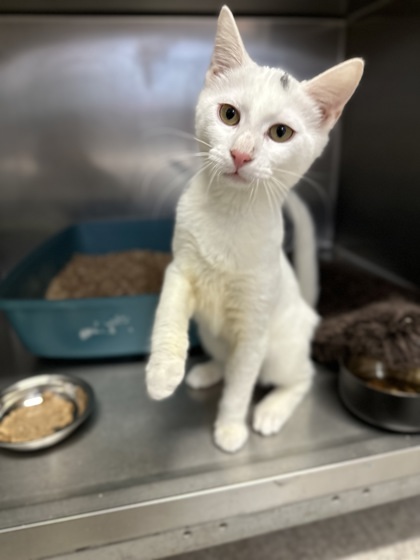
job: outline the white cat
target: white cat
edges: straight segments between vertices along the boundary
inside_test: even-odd
[[[192,316],[198,324],[202,344],[213,360],[196,366],[188,373],[186,381],[192,388],[206,388],[224,379],[224,387],[214,430],[215,443],[224,451],[235,452],[243,446],[248,436],[246,417],[256,381],[276,387],[254,408],[253,429],[266,436],[278,432],[311,386],[314,369],[309,357],[311,336],[319,318],[302,296],[295,275],[282,249],[283,225],[281,207],[291,188],[322,152],[328,140],[328,135],[357,86],[363,71],[363,60],[351,59],[308,81],[299,82],[282,70],[259,66],[247,55],[230,9],[223,7],[220,13],[213,55],[196,111],[196,133],[208,150],[207,168],[194,178],[178,204],[173,245],[174,260],[167,270],[153,330],[151,352],[146,375],[148,393],[154,399],[163,399],[172,394],[184,377],[188,343],[188,324]],[[305,288],[307,300],[315,300],[314,283],[309,280]],[[295,197],[290,206],[298,214],[305,210]]]

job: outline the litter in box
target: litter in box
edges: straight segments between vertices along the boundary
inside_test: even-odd
[[[53,277],[48,286],[45,296],[47,300],[54,300],[105,297],[112,297],[132,295],[153,294],[159,293],[162,285],[164,272],[171,259],[171,254],[160,252],[144,250],[132,250],[128,251],[112,252],[102,255],[95,255],[75,254],[65,266]]]

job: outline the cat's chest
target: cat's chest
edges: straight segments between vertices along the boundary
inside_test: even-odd
[[[191,197],[186,196],[181,202],[178,213],[177,228],[174,243],[174,251],[181,250],[189,252],[191,256],[201,258],[211,270],[216,269],[218,274],[248,274],[251,270],[255,276],[266,276],[266,267],[270,268],[273,262],[278,260],[281,251],[283,238],[283,227],[281,213],[275,217],[271,215],[256,215],[251,212],[244,213],[240,211],[227,213],[222,207],[203,205],[201,200],[192,193]]]
[[[281,250],[277,238],[266,241],[267,245],[262,245],[261,234],[257,228],[253,229],[251,224],[224,221],[222,216],[214,218],[203,213],[189,216],[189,220],[178,220],[174,241],[175,259],[190,283],[195,301],[195,316],[198,321],[204,321],[213,333],[231,331],[234,324],[245,323],[246,318],[267,314],[273,308],[280,283],[280,270]]]
[[[268,293],[260,281],[258,275],[228,271],[223,268],[218,267],[203,258],[198,251],[183,261],[184,270],[187,276],[193,292],[195,310],[194,315],[196,320],[200,323],[205,323],[208,329],[216,335],[236,330],[234,326],[245,322],[245,318],[258,313],[258,308],[261,304],[261,293]]]
[[[182,196],[177,211],[177,220],[173,245],[175,260],[190,284],[194,295],[197,318],[203,319],[213,332],[220,332],[231,329],[232,323],[241,324],[251,317],[255,318],[262,314],[268,314],[275,304],[281,284],[281,268],[283,231],[281,214],[276,216],[254,212],[249,212],[247,208],[230,207],[231,212],[226,211],[223,199],[215,202],[208,199],[199,186],[195,185]]]
[[[204,218],[191,225],[191,233],[194,237],[197,251],[210,266],[219,270],[219,272],[224,271],[231,273],[239,273],[255,267],[258,262],[262,260],[264,249],[263,243],[257,231],[253,231],[252,226],[241,224],[236,222],[222,219],[208,220]]]

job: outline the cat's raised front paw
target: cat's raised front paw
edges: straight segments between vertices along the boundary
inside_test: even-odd
[[[170,396],[175,390],[181,382],[184,376],[185,368],[185,361],[179,358],[170,356],[156,354],[152,354],[146,367],[146,384],[148,393],[151,398],[155,400],[161,400]]]
[[[244,423],[231,421],[226,421],[222,422],[217,422],[215,426],[214,437],[214,441],[219,448],[226,452],[232,453],[236,452],[243,447],[248,438],[248,428]]]

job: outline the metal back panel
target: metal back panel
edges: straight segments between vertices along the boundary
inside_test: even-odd
[[[210,59],[217,18],[197,17],[4,17],[0,21],[0,231],[25,229],[49,232],[78,220],[127,216],[158,216],[170,214],[190,174],[192,158],[186,155],[198,149],[185,133],[192,133],[195,103]],[[246,45],[252,57],[261,64],[284,67],[299,78],[309,78],[339,61],[344,29],[338,20],[305,20],[278,18],[239,18],[239,25]],[[311,173],[316,185],[306,185],[325,243],[330,238],[331,226],[330,204],[335,192],[335,141]]]

